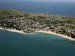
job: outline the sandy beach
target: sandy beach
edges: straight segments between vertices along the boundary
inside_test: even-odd
[[[26,34],[24,32],[19,30],[13,29],[5,29],[1,27],[0,26],[0,30],[6,30],[11,32],[15,32],[23,34]]]
[[[65,38],[69,40],[75,41],[75,39],[64,35],[58,34],[54,32],[48,31],[35,31],[37,32],[46,33],[55,35],[60,36],[63,38]]]
[[[75,39],[64,35],[58,34],[54,32],[48,31],[40,30],[38,31],[34,31],[37,32],[46,33],[55,35],[60,36],[63,38],[69,39],[70,40],[75,41]],[[14,29],[5,29],[1,27],[0,26],[0,30],[6,30],[11,32],[15,32],[23,34],[27,34],[22,31]]]

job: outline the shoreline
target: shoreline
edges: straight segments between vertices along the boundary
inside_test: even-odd
[[[67,36],[66,35],[62,35],[51,31],[45,31],[39,30],[41,31],[35,31],[38,32],[50,34],[56,35],[62,37],[60,38],[64,38],[70,40],[75,41],[75,39]]]
[[[33,33],[38,32],[50,34],[56,35],[69,40],[75,41],[75,39],[64,35],[58,34],[54,32],[50,31],[49,31],[40,30],[36,31]],[[0,26],[0,30],[5,30],[11,32],[21,33],[22,34],[26,34],[26,33],[20,30],[12,29],[5,29],[1,27]],[[28,34],[28,33],[27,32],[27,34]]]
[[[6,29],[5,27],[5,29],[1,27],[0,26],[0,30],[5,30],[11,32],[15,32],[23,34],[25,34],[23,31],[14,29]]]

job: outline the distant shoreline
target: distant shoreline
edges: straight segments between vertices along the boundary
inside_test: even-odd
[[[58,34],[54,32],[50,31],[38,30],[40,31],[36,31],[34,32],[39,32],[44,33],[51,34],[55,35],[60,36],[63,38],[70,40],[75,41],[75,39],[64,35]],[[5,29],[1,27],[0,26],[0,30],[6,30],[10,32],[14,32],[23,34],[27,34],[26,33],[20,30],[12,29]]]

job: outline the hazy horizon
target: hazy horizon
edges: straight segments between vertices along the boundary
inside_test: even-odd
[[[29,1],[32,2],[30,1],[35,2],[75,2],[75,0],[0,0],[0,2],[3,1],[9,1],[7,2],[12,1]]]

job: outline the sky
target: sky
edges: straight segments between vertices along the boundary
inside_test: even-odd
[[[37,1],[41,2],[45,1],[46,2],[54,1],[55,2],[75,2],[75,0],[0,0],[1,1],[36,1],[37,3]]]
[[[66,2],[71,1],[75,1],[75,0],[27,0],[30,1],[68,1]]]

